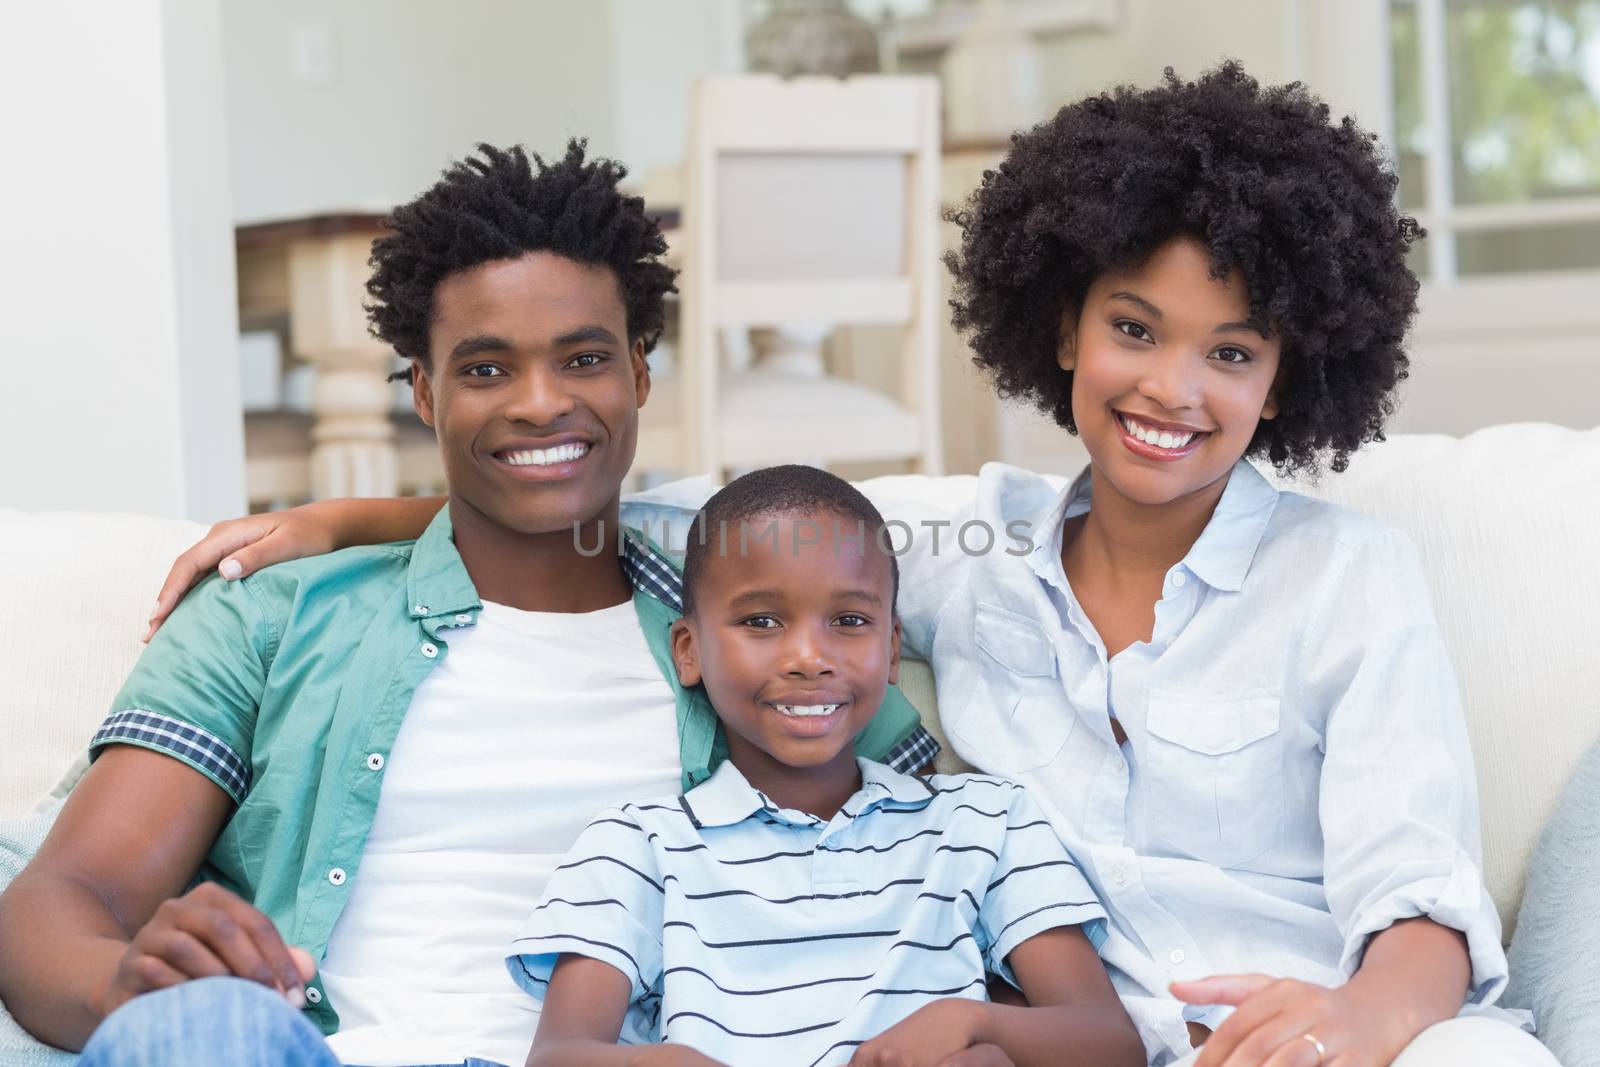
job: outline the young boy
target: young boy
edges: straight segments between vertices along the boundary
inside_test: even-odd
[[[893,557],[879,548],[884,519],[858,491],[831,474],[789,465],[742,477],[711,498],[691,533],[685,566],[684,615],[672,628],[672,654],[682,685],[703,685],[723,727],[728,758],[709,780],[684,794],[610,809],[593,820],[554,875],[507,963],[518,984],[545,1004],[529,1064],[691,1063],[874,1064],[1139,1064],[1143,1048],[1094,950],[1104,912],[1043,817],[1019,786],[974,775],[915,778],[853,755],[851,743],[876,712],[897,670],[900,640],[894,605],[898,576]],[[988,971],[1021,988],[1032,1008],[987,1003],[984,984]],[[655,1032],[666,1045],[645,1050],[616,1047]]]

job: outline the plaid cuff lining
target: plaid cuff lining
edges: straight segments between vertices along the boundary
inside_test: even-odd
[[[925,728],[918,726],[910,735],[890,752],[884,762],[893,769],[905,774],[915,774],[934,759],[942,749],[937,741]]]
[[[110,715],[91,740],[89,747],[92,752],[108,744],[131,743],[164,751],[194,766],[211,777],[228,792],[237,805],[242,803],[249,789],[251,773],[248,766],[229,745],[214,735],[179,719],[158,713],[140,710],[126,710]]]

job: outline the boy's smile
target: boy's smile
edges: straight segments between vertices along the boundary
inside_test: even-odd
[[[612,271],[543,252],[485,263],[447,276],[436,287],[430,339],[431,367],[414,377],[417,410],[438,432],[452,498],[505,530],[526,535],[570,531],[574,523],[614,518],[621,483],[632,463],[637,437],[637,412],[650,391],[642,343],[629,344],[625,308]]]
[[[1059,363],[1073,374],[1072,415],[1097,470],[1122,495],[1141,504],[1164,504],[1221,483],[1250,444],[1260,422],[1277,414],[1271,392],[1280,361],[1280,342],[1249,320],[1249,295],[1239,270],[1224,279],[1211,278],[1209,251],[1195,240],[1171,240],[1135,269],[1102,275],[1090,287],[1081,308],[1068,310]]]
[[[827,514],[765,515],[748,522],[748,546],[730,526],[726,554],[713,547],[697,584],[694,615],[674,625],[673,653],[683,685],[702,684],[726,730],[731,758],[750,782],[769,793],[799,779],[855,778],[852,742],[877,711],[898,668],[899,642],[889,561],[872,538],[835,537],[835,522],[849,532],[856,520]]]

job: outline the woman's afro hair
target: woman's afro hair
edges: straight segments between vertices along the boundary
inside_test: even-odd
[[[1402,346],[1416,306],[1418,282],[1406,264],[1407,251],[1423,231],[1395,208],[1396,180],[1375,139],[1347,118],[1333,124],[1328,107],[1299,83],[1263,88],[1231,60],[1189,83],[1167,69],[1162,86],[1146,90],[1127,86],[1066,106],[1052,119],[1013,137],[1009,153],[964,206],[949,217],[963,228],[962,247],[945,258],[954,276],[954,324],[970,335],[975,362],[992,377],[1001,396],[1029,399],[1073,433],[1070,374],[1057,365],[1062,315],[1080,304],[1096,276],[1138,265],[1172,238],[1191,237],[1208,246],[1214,278],[1238,268],[1247,282],[1251,317],[1282,340],[1277,418],[1261,422],[1246,454],[1266,456],[1282,472],[1317,473],[1326,454],[1337,472],[1363,442],[1379,439],[1409,362]]]
[[[660,260],[667,248],[656,220],[646,215],[642,198],[621,194],[617,186],[627,173],[622,165],[604,158],[585,161],[586,142],[574,139],[561,159],[551,163],[516,146],[506,150],[479,143],[477,155],[451,165],[434,186],[394,211],[384,224],[391,232],[373,242],[367,309],[372,335],[393,346],[402,357],[429,366],[428,338],[436,285],[447,275],[491,261],[517,258],[532,252],[549,252],[585,264],[611,269],[625,307],[629,337],[652,349],[664,325],[664,295],[674,290],[674,272]]]

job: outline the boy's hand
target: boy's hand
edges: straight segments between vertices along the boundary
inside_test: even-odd
[[[1235,1005],[1238,1009],[1207,1039],[1194,1067],[1323,1067],[1337,1063],[1339,1067],[1383,1067],[1400,1051],[1383,1023],[1387,1013],[1364,1004],[1350,987],[1330,988],[1310,983],[1258,975],[1233,975],[1172,984],[1171,991],[1179,1000],[1198,1005]],[[1326,1051],[1319,1054],[1317,1043]]]
[[[270,919],[245,901],[213,883],[204,883],[181,897],[167,900],[135,935],[108,986],[101,1007],[106,1016],[137,995],[205,977],[233,975],[279,990],[296,1009],[305,1006],[303,986],[315,973],[314,961],[304,949],[287,947]]]
[[[950,998],[930,1003],[873,1039],[861,1045],[849,1063],[851,1067],[984,1067],[1009,1064],[1010,1060],[995,1048],[998,1059],[974,1046],[981,1014],[985,1005],[978,1001]]]

